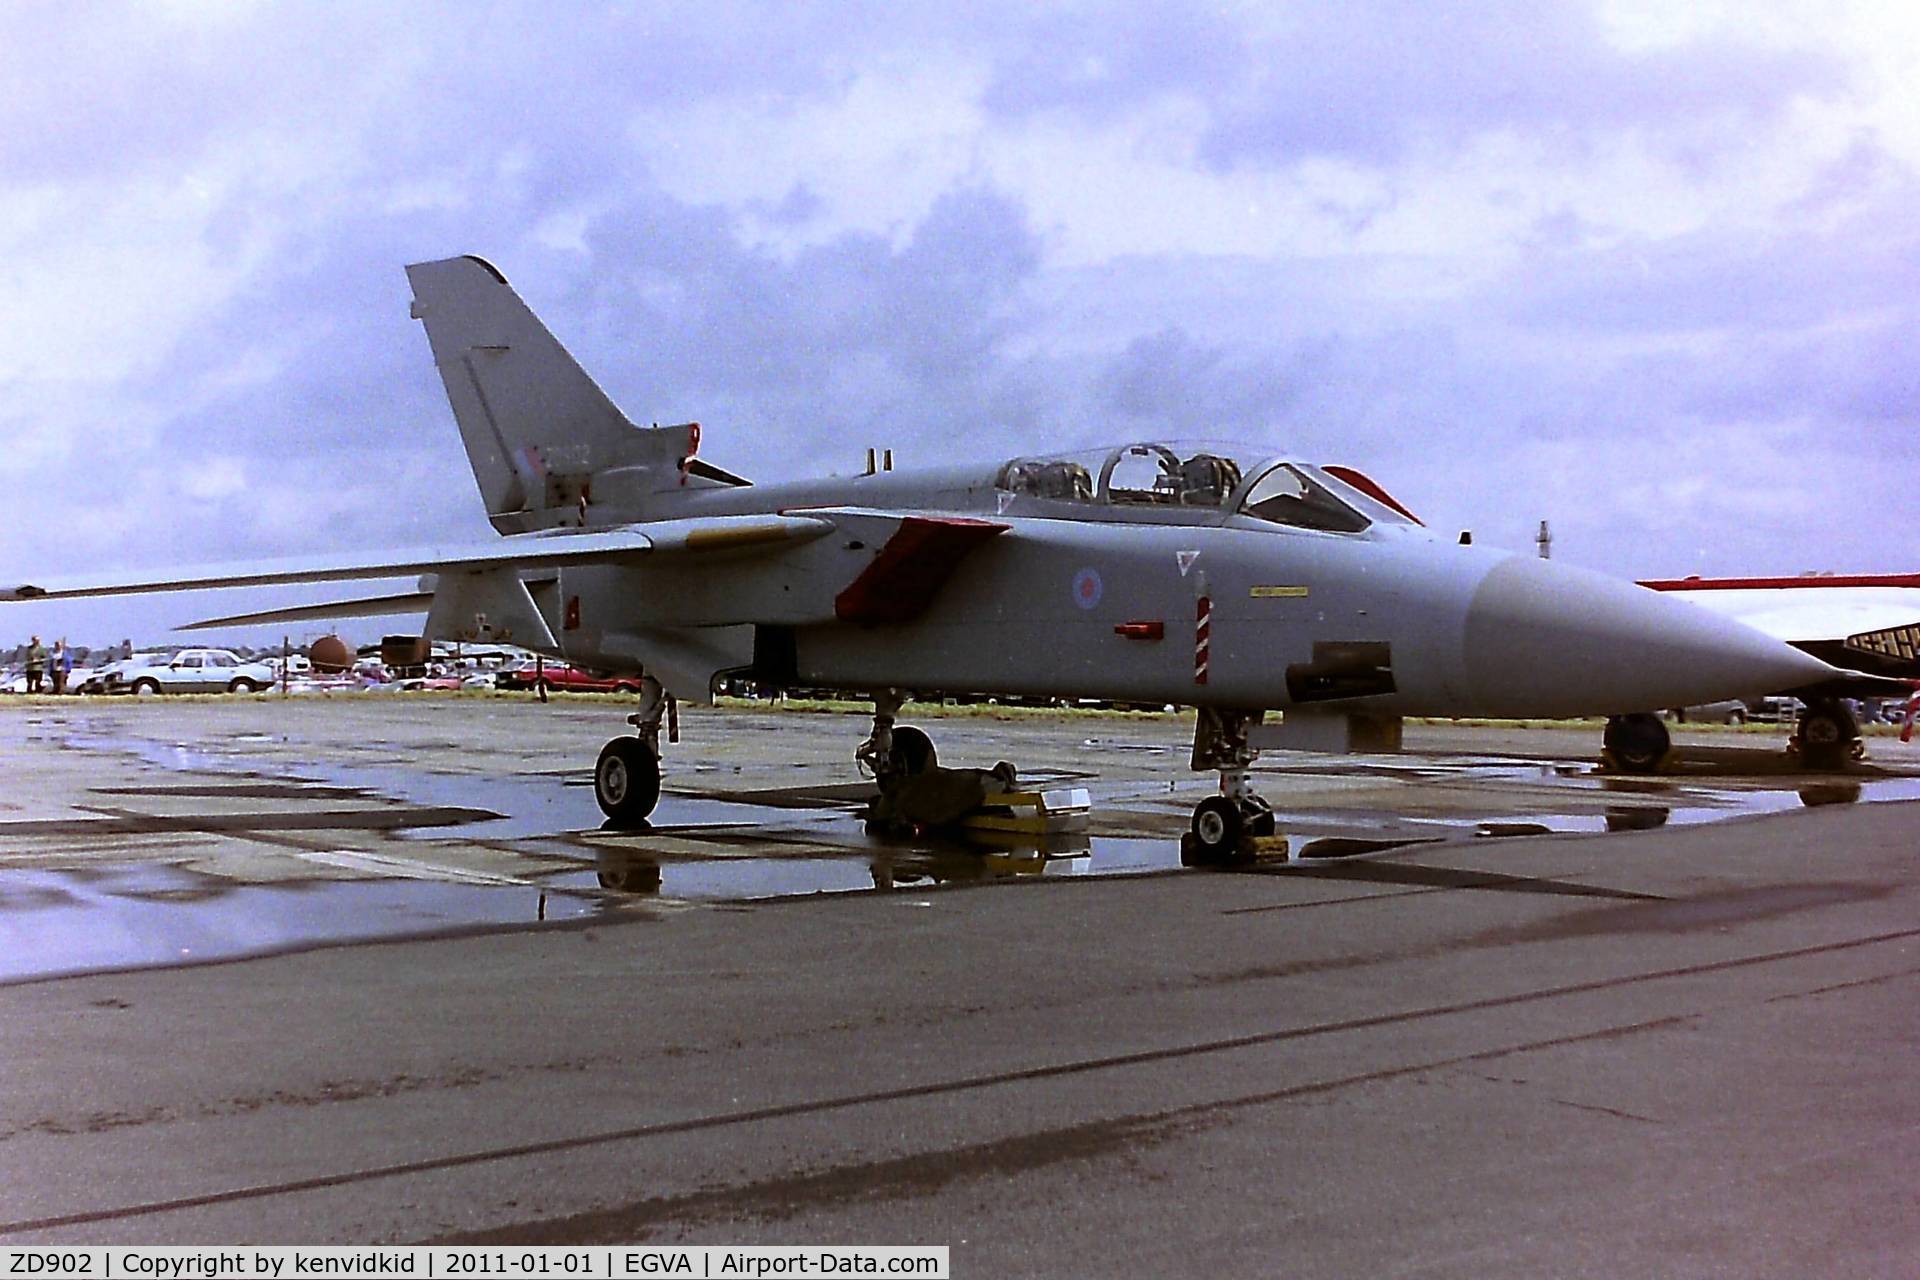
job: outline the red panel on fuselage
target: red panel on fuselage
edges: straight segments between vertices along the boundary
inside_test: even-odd
[[[907,516],[874,560],[835,600],[836,616],[843,621],[866,625],[904,623],[922,614],[963,557],[983,542],[1007,530],[1008,525],[961,517]]]

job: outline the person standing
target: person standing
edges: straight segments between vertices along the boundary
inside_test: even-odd
[[[32,635],[26,655],[26,692],[31,694],[42,692],[42,685],[48,657],[47,652],[37,635]]]
[[[63,695],[72,669],[72,653],[62,637],[56,641],[50,660],[50,672],[53,694]]]

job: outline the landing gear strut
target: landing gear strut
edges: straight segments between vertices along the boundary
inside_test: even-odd
[[[1605,753],[1614,768],[1626,773],[1656,773],[1671,751],[1671,737],[1665,725],[1655,714],[1643,712],[1609,717],[1604,732],[1603,744]]]
[[[1818,771],[1841,771],[1849,761],[1865,754],[1857,725],[1847,705],[1835,699],[1816,699],[1806,703],[1788,744],[1789,754],[1797,755],[1805,768]]]
[[[903,690],[887,689],[876,693],[872,732],[856,751],[856,760],[875,781],[878,791],[865,813],[869,834],[895,836],[953,823],[980,806],[988,789],[986,777],[978,770],[940,768],[932,739],[919,728],[895,725],[895,718],[904,700]],[[1000,789],[1011,790],[1014,775],[1011,765],[997,766],[993,774]]]
[[[615,823],[636,824],[647,818],[657,804],[660,791],[660,760],[659,741],[661,721],[671,708],[671,700],[658,681],[651,674],[642,676],[640,708],[628,718],[637,734],[610,740],[599,755],[594,774],[595,799],[604,813]]]
[[[922,774],[937,765],[937,752],[931,739],[924,731],[912,726],[895,726],[895,718],[904,702],[904,692],[898,689],[886,689],[875,695],[873,727],[868,738],[856,751],[856,760],[886,789],[889,783],[901,777]]]
[[[1221,794],[1204,799],[1195,809],[1190,833],[1182,838],[1182,861],[1191,865],[1217,865],[1249,858],[1248,840],[1273,835],[1275,827],[1271,806],[1252,789],[1247,775],[1259,752],[1249,744],[1248,731],[1263,720],[1264,711],[1249,712],[1202,707],[1198,709],[1191,767],[1197,770],[1218,770]]]

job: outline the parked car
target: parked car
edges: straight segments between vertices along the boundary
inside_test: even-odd
[[[0,670],[0,693],[25,694],[27,686],[27,679],[24,666],[10,666]],[[75,693],[80,691],[80,684],[92,675],[91,669],[83,666],[77,666],[70,671],[65,693]],[[50,668],[42,677],[42,693],[50,694],[54,692],[53,678]]]
[[[404,677],[397,681],[398,687],[404,691],[452,691],[461,689],[463,685],[462,678],[456,675],[438,673],[422,676]]]
[[[496,688],[511,690],[531,690],[543,683],[552,691],[605,692],[639,693],[641,686],[640,677],[632,675],[614,675],[564,663],[553,662],[542,664],[529,663],[514,669],[501,671],[496,676]]]
[[[1751,714],[1747,704],[1741,700],[1730,699],[1712,703],[1689,706],[1678,709],[1673,717],[1681,723],[1716,723],[1734,725],[1743,725]]]
[[[155,663],[130,674],[127,683],[130,692],[142,696],[161,693],[212,692],[256,692],[269,688],[274,682],[274,673],[265,663],[244,662],[230,651],[217,649],[184,649],[164,664]]]
[[[77,691],[86,694],[99,694],[128,693],[132,675],[152,665],[164,665],[171,661],[170,653],[135,653],[126,658],[115,660],[99,666],[78,687]]]
[[[1771,695],[1753,700],[1749,704],[1748,719],[1754,722],[1771,723],[1793,723],[1798,716],[1801,705],[1797,698],[1778,695]]]

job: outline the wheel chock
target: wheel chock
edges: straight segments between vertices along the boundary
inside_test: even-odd
[[[1053,835],[1085,831],[1089,825],[1091,804],[1089,791],[1083,787],[1041,792],[990,792],[984,798],[981,807],[960,820],[960,827],[977,831],[1037,836]]]
[[[1291,855],[1289,838],[1285,835],[1277,834],[1270,836],[1254,836],[1242,838],[1241,847],[1243,855],[1254,859],[1267,860],[1290,860]]]

